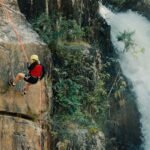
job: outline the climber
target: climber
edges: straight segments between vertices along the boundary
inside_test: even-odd
[[[27,65],[27,67],[29,71],[27,74],[22,73],[18,73],[15,78],[14,80],[10,80],[9,84],[12,86],[15,86],[18,81],[23,80],[27,82],[24,87],[23,90],[23,92],[25,95],[28,90],[30,86],[30,85],[35,84],[37,83],[40,78],[40,80],[44,77],[45,73],[45,70],[43,65],[41,65],[39,60],[38,55],[31,55],[30,59],[31,63],[28,62]]]

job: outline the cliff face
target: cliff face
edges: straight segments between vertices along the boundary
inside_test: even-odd
[[[46,131],[47,130],[43,130],[40,125],[31,121],[29,121],[25,119],[13,117],[12,116],[0,115],[0,150],[40,150],[44,149],[45,150],[49,149],[48,144],[48,135]]]
[[[3,1],[1,0],[0,3],[0,65],[0,138],[0,150],[7,150],[5,149],[14,150],[29,149],[33,150],[48,149],[48,145],[47,141],[48,135],[46,129],[42,129],[40,121],[49,108],[49,102],[47,97],[45,93],[46,89],[45,86],[44,81],[39,82],[35,85],[31,86],[28,93],[24,97],[21,93],[24,83],[24,81],[19,82],[16,87],[10,87],[8,84],[8,80],[13,77],[19,72],[27,72],[26,67],[25,58],[25,54],[29,57],[33,54],[38,54],[42,63],[44,60],[44,55],[48,50],[47,46],[41,41],[36,33],[31,29],[29,24],[26,22],[25,17],[21,14],[16,0],[7,0]],[[26,51],[22,51],[21,45],[24,45]],[[19,38],[21,42],[17,39]]]

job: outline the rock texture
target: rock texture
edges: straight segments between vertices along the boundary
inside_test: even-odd
[[[28,111],[32,111],[33,114],[37,114],[37,115],[42,111],[46,111],[47,109],[47,102],[45,94],[45,89],[43,81],[42,82],[32,86],[32,88],[30,88],[29,93],[25,96],[21,96],[20,91],[22,90],[24,82],[20,82],[15,88],[12,88],[8,86],[8,82],[9,78],[14,76],[19,72],[27,72],[26,65],[26,61],[24,53],[25,52],[28,57],[30,57],[30,55],[35,53],[38,54],[41,60],[43,59],[43,55],[47,50],[47,46],[41,41],[40,40],[37,34],[31,29],[29,24],[27,24],[23,16],[19,14],[19,7],[18,9],[17,4],[15,1],[9,2],[5,1],[6,4],[2,5],[0,8],[1,13],[0,14],[0,55],[0,61],[1,59],[0,68],[1,68],[0,73],[0,100],[1,98],[0,104],[0,108],[1,110],[12,111],[12,112],[16,111],[22,113],[28,113]],[[20,43],[18,41],[16,33],[14,31],[14,27],[16,31],[17,29],[17,33],[22,41],[23,44],[25,48],[25,51],[22,50]],[[40,98],[42,101],[42,106],[39,106],[40,102]],[[11,11],[14,10],[15,12]],[[7,6],[9,7],[4,7]],[[8,16],[9,13],[9,18]]]
[[[57,149],[60,150],[68,150],[66,149],[73,150],[71,149],[76,150],[105,150],[105,138],[103,133],[101,132],[93,133],[89,133],[91,132],[85,129],[75,129],[70,131],[73,137],[73,139],[60,141],[56,144]]]
[[[86,149],[95,150],[105,150],[105,138],[103,133],[102,132],[98,132],[93,134],[86,130],[79,130],[75,131],[74,137],[74,141],[72,142],[76,142],[76,147],[73,148],[75,149],[79,149],[88,150]]]
[[[47,150],[48,148],[48,141],[47,137],[48,137],[46,130],[41,129],[40,125],[35,124],[31,121],[26,120],[9,116],[4,116],[0,115],[0,150]]]
[[[27,72],[25,54],[29,58],[31,54],[38,54],[42,63],[45,54],[48,50],[47,45],[41,41],[36,33],[31,29],[30,24],[27,23],[25,17],[21,14],[19,9],[17,0],[0,0],[0,139],[0,150],[36,150],[47,150],[48,148],[47,144],[40,145],[40,137],[43,143],[47,143],[48,134],[41,127],[38,123],[33,121],[33,120],[42,119],[41,116],[47,112],[49,108],[49,102],[45,92],[46,90],[45,86],[44,81],[38,82],[38,84],[34,85],[30,88],[28,93],[24,97],[21,93],[24,83],[24,81],[19,82],[16,87],[10,87],[8,84],[8,80],[13,77],[19,72]],[[32,121],[27,120],[22,118],[22,116],[26,116],[32,119]],[[25,46],[25,51],[22,51],[21,45]]]

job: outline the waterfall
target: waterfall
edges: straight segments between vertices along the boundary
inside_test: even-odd
[[[113,12],[102,5],[100,5],[100,14],[105,18],[107,22],[111,27],[111,39],[115,48],[117,51],[119,58],[119,60],[123,74],[130,80],[133,86],[133,89],[132,89],[136,96],[137,106],[138,104],[138,109],[141,115],[141,119],[140,121],[142,126],[141,128],[144,139],[143,142],[143,146],[144,150],[150,150],[150,66],[149,62],[150,58],[150,22],[144,17],[135,12],[131,11],[131,10],[124,13],[113,13]],[[125,40],[119,40],[118,36],[123,35],[122,33],[126,33],[126,37],[130,32],[130,39],[132,43],[128,45],[125,44]]]

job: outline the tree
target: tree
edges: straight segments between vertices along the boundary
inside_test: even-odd
[[[48,16],[49,14],[49,0],[45,0],[45,12]]]

